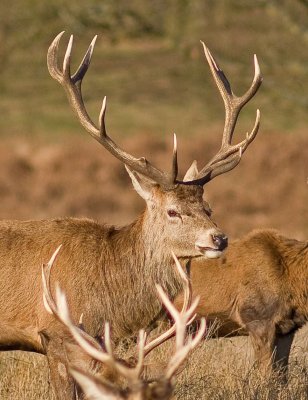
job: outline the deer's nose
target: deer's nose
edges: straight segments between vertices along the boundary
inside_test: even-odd
[[[218,250],[223,251],[228,245],[228,237],[224,234],[212,234],[212,240],[214,244],[217,248]]]

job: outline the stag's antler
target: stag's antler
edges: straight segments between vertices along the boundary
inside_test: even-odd
[[[191,281],[186,274],[183,269],[179,261],[172,251],[173,260],[174,258],[176,268],[178,272],[181,277],[183,284],[183,289],[184,297],[182,309],[180,315],[184,315],[191,306],[192,298],[192,288]],[[145,356],[149,354],[152,350],[160,345],[176,334],[176,324],[173,324],[168,330],[164,332],[156,338],[152,340],[145,345],[144,350]],[[187,322],[188,327],[194,320],[197,314],[194,314]]]
[[[259,128],[260,114],[258,109],[254,127],[246,139],[235,145],[231,145],[233,135],[237,119],[241,109],[256,93],[262,81],[260,70],[256,56],[254,56],[255,74],[251,87],[242,97],[235,96],[227,79],[208,49],[202,41],[204,52],[214,78],[223,99],[226,111],[225,124],[221,148],[209,163],[201,170],[196,179],[184,182],[177,179],[178,170],[177,155],[177,143],[176,138],[174,134],[174,147],[171,173],[167,173],[160,170],[143,157],[136,158],[124,151],[108,136],[105,125],[106,97],[104,98],[100,114],[98,128],[88,115],[83,101],[81,89],[82,81],[89,67],[95,43],[97,37],[95,36],[75,74],[71,75],[70,68],[70,63],[73,40],[73,36],[71,35],[64,58],[62,71],[58,66],[57,58],[59,43],[64,32],[61,32],[54,40],[49,48],[47,56],[47,63],[50,75],[63,86],[73,109],[76,113],[81,124],[88,132],[112,154],[133,170],[148,177],[166,189],[172,189],[179,183],[193,185],[204,185],[215,177],[232,169],[240,162],[241,156],[256,136]]]
[[[260,123],[260,111],[257,110],[255,123],[251,132],[247,134],[244,140],[237,144],[231,145],[235,127],[240,112],[243,107],[256,93],[262,82],[262,78],[256,54],[254,57],[254,66],[255,72],[253,81],[250,87],[243,96],[239,97],[232,92],[231,86],[228,80],[209,50],[203,42],[201,42],[203,46],[205,55],[216,84],[222,97],[225,107],[225,123],[224,127],[221,147],[217,154],[210,161],[198,174],[197,179],[183,183],[190,184],[195,184],[204,185],[215,177],[231,170],[239,163],[244,152],[257,135]]]
[[[99,117],[99,126],[97,127],[87,113],[83,100],[81,88],[82,81],[89,67],[95,43],[97,36],[94,37],[82,61],[75,74],[71,75],[70,66],[71,54],[73,42],[73,35],[71,35],[66,51],[63,63],[62,71],[58,66],[57,58],[59,43],[64,32],[61,32],[54,40],[48,50],[47,59],[47,65],[51,76],[63,86],[73,109],[76,113],[81,124],[90,134],[94,138],[108,150],[112,154],[129,167],[135,171],[143,174],[167,189],[174,187],[177,173],[177,157],[176,138],[174,135],[174,146],[172,168],[172,172],[169,174],[159,170],[143,157],[139,158],[134,157],[123,150],[108,136],[105,124],[106,102],[106,97],[104,98]]]

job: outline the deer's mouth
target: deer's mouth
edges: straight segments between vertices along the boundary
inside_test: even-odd
[[[196,249],[203,255],[207,258],[211,258],[211,259],[215,258],[219,258],[222,255],[223,251],[213,247],[208,247],[204,246],[196,245]]]

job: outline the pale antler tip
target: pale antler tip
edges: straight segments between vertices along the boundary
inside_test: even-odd
[[[97,39],[98,35],[95,35],[92,40],[90,44],[91,47],[94,47],[95,44]]]
[[[54,41],[59,41],[65,32],[65,30],[62,31],[55,37]]]
[[[200,299],[200,295],[196,296],[191,305],[189,310],[191,313],[192,314],[195,310],[196,309],[198,304],[199,304]]]
[[[256,112],[256,114],[255,127],[259,127],[260,121],[261,113],[259,109],[257,109]],[[254,129],[253,130],[254,132]]]
[[[255,74],[255,78],[260,76],[261,72],[257,56],[258,55],[254,54],[254,62]],[[263,78],[261,77],[260,77],[261,79]]]
[[[51,266],[54,262],[62,246],[62,244],[60,244],[56,250],[55,250],[50,259],[48,263],[49,266]]]
[[[174,147],[177,148],[177,138],[176,133],[173,133]]]
[[[70,37],[65,54],[63,62],[63,71],[65,74],[65,75],[69,74],[70,65],[70,61],[69,61],[71,54],[73,43],[73,35],[70,35]]]
[[[113,356],[113,352],[111,342],[110,329],[110,325],[108,321],[106,323],[105,321],[104,333],[104,337],[106,349],[107,353],[112,357]]]
[[[73,42],[73,38],[74,38],[73,34],[71,34],[69,40],[68,46],[72,47]]]
[[[55,285],[56,301],[58,312],[59,317],[62,321],[62,322],[66,323],[70,322],[70,319],[68,307],[65,294],[61,289],[57,281]]]
[[[203,48],[207,50],[208,52],[209,50],[204,41],[200,40],[201,45],[202,43]]]
[[[159,292],[163,291],[163,290],[160,284],[155,283],[156,290]]]
[[[203,46],[205,56],[210,67],[212,71],[212,74],[217,74],[217,73],[220,69],[215,59],[211,53],[209,49],[205,44],[205,43],[201,41],[201,42]],[[216,79],[214,75],[215,81]]]
[[[59,42],[61,38],[65,32],[66,31],[60,31],[62,32],[58,33],[52,42],[51,46],[49,47],[52,47],[54,45],[58,45]]]
[[[207,55],[211,56],[210,50],[209,49],[203,41],[200,41],[203,47],[205,55]]]
[[[193,346],[194,347],[199,343],[206,331],[207,326],[206,321],[206,320],[203,316],[200,320],[200,326],[198,331],[197,334],[193,340],[194,341]]]
[[[87,61],[90,61],[91,60],[94,49],[95,44],[98,36],[96,35],[95,35],[90,44],[88,49],[89,55],[89,60]]]
[[[146,338],[146,333],[144,329],[140,329],[139,332],[139,341],[144,341],[145,336]]]
[[[173,251],[174,250],[171,250],[171,254],[173,258],[176,265],[179,266],[180,264],[180,263],[177,257]]]
[[[173,258],[174,259],[177,270],[179,273],[182,279],[187,282],[188,278],[187,275],[183,269],[178,259],[175,254],[171,251]]]
[[[106,107],[107,99],[106,95],[103,99],[102,106],[99,115],[99,123],[100,131],[101,135],[106,136],[105,123],[104,118],[105,120]]]

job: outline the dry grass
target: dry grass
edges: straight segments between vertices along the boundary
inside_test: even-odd
[[[267,380],[260,376],[257,369],[253,364],[250,356],[251,350],[246,340],[242,338],[237,338],[226,344],[227,339],[222,339],[217,342],[209,345],[205,342],[199,350],[190,358],[186,367],[178,378],[174,394],[176,399],[187,400],[203,399],[220,400],[240,400],[259,399],[265,400],[269,399],[290,400],[297,399],[302,400],[307,399],[307,370],[308,364],[304,365],[298,362],[294,362],[290,364],[290,376],[287,385],[283,384],[281,379],[280,372],[274,373]]]
[[[262,378],[253,364],[253,355],[248,336],[229,339],[213,339],[204,341],[192,354],[175,379],[174,399],[183,400],[270,400],[308,400],[308,341],[307,337],[308,325],[298,332],[292,349],[288,383],[283,385],[278,371],[267,379]],[[0,400],[54,400],[48,381],[49,376],[46,358],[41,355],[28,354],[19,351],[2,353],[0,357],[0,371],[1,375],[0,388]],[[173,349],[173,341],[163,345],[152,353],[146,361],[147,365],[147,377],[153,377],[160,375]]]
[[[176,378],[176,384],[174,394],[174,398],[181,400],[209,399],[214,400],[270,400],[274,399],[281,400],[291,400],[296,399],[303,400],[308,398],[308,358],[307,354],[308,346],[307,334],[308,326],[298,332],[292,349],[290,360],[289,378],[287,384],[282,383],[281,371],[276,372],[266,379],[260,376],[254,362],[252,348],[248,337],[239,337],[227,339],[213,339],[204,341],[189,358]],[[154,376],[155,364],[158,372],[172,350],[172,343],[167,343],[158,349],[149,362],[150,370]]]
[[[42,400],[54,400],[49,383],[49,375],[47,361],[46,356],[18,351],[14,352],[6,352],[0,353],[0,374],[1,378],[0,383],[0,396],[1,400],[33,400],[37,399]]]

